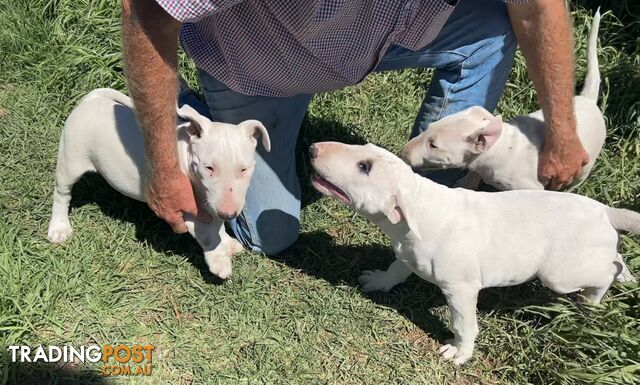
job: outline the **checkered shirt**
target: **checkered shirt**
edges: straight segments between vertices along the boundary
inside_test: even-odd
[[[171,16],[183,23],[180,35],[181,44],[188,55],[195,61],[196,65],[233,90],[244,94],[280,97],[334,90],[360,82],[374,68],[389,46],[396,44],[411,50],[418,50],[434,40],[454,8],[455,1],[437,0],[156,0]]]

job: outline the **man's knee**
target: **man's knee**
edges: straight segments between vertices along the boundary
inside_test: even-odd
[[[275,255],[287,249],[293,245],[298,237],[300,229],[299,215],[295,216],[280,210],[273,209],[261,212],[257,219],[247,221],[246,218],[240,218],[234,222],[234,232],[243,245],[255,252],[260,252],[270,255]]]
[[[259,235],[260,243],[259,247],[266,255],[273,255],[281,252],[292,246],[299,236],[300,226],[299,213],[297,217],[279,210],[268,210],[261,213],[256,223],[257,231]]]

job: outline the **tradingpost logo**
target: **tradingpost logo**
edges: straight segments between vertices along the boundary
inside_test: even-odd
[[[81,362],[98,363],[102,361],[101,374],[105,376],[150,376],[152,372],[153,353],[154,345],[121,345],[95,345],[75,347],[67,345],[61,346],[39,346],[33,350],[30,346],[18,345],[8,346],[11,362],[30,363],[76,363]]]

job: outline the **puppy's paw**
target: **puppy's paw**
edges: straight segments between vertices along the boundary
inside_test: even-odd
[[[630,271],[627,270],[626,272],[624,271],[618,275],[616,276],[615,280],[619,282],[626,283],[632,283],[637,282],[636,278],[632,275]]]
[[[369,271],[371,270],[366,270],[359,276],[358,280],[361,285],[362,290],[366,292],[379,291],[384,292],[388,292],[395,286],[395,282],[391,282],[388,273],[385,271],[379,270]]]
[[[637,282],[636,278],[635,278],[626,265],[623,264],[622,270],[615,278],[616,281],[624,283],[630,283]]]
[[[72,230],[71,225],[67,222],[59,222],[55,223],[52,223],[49,225],[47,237],[48,240],[53,243],[61,243],[68,239],[72,235]]]
[[[473,347],[459,347],[454,344],[453,340],[448,340],[450,341],[446,341],[446,345],[442,346],[438,351],[444,359],[451,361],[457,365],[461,365],[468,361],[472,356],[473,351]]]
[[[205,255],[205,259],[211,273],[217,276],[222,279],[226,279],[231,275],[232,271],[232,263],[230,257],[226,255]]]
[[[241,252],[245,250],[243,245],[237,240],[231,237],[225,241],[225,246],[227,249],[230,255],[234,255]]]

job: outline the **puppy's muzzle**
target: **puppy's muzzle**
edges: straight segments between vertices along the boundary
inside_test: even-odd
[[[400,158],[406,163],[413,167],[417,165],[416,159],[415,161],[413,154],[414,148],[415,146],[420,144],[414,138],[405,145],[402,149],[399,155]]]
[[[399,156],[405,163],[410,164],[409,158],[409,154],[410,150],[405,146],[401,151],[399,155]]]
[[[217,214],[217,216],[226,221],[231,220],[237,217],[238,213],[239,212],[226,212],[218,211]]]

